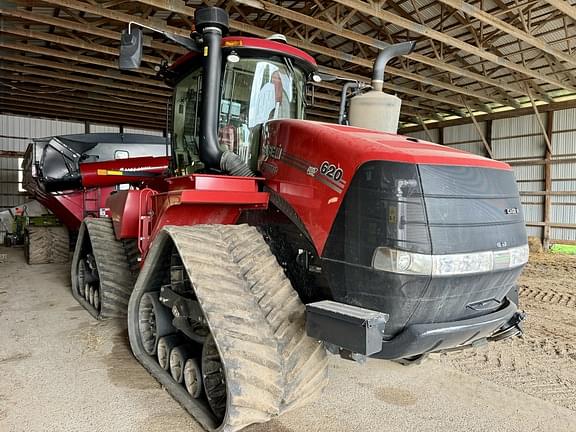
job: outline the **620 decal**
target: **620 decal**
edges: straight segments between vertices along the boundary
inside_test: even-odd
[[[341,180],[344,174],[342,169],[337,167],[333,164],[325,160],[320,166],[320,173],[325,176],[332,179],[337,182]]]

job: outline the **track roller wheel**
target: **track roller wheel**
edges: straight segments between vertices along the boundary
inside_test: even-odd
[[[89,295],[88,299],[87,299],[90,304],[90,305],[94,306],[94,294],[95,288],[92,286],[90,286],[89,289]]]
[[[96,310],[100,310],[100,296],[99,291],[97,288],[94,292],[92,305],[93,305]]]
[[[202,367],[203,371],[202,376],[206,395],[210,407],[218,420],[223,420],[226,410],[227,391],[226,386],[226,380],[222,363],[216,344],[213,337],[209,337],[204,345],[202,355]]]
[[[175,331],[171,323],[171,315],[169,310],[160,304],[158,292],[144,294],[140,303],[139,312],[140,332],[144,341],[144,349],[149,355],[153,355],[157,352],[158,340],[162,337],[172,333]]]
[[[202,388],[203,379],[201,369],[198,361],[190,357],[186,362],[184,368],[184,380],[185,386],[187,390],[191,397],[197,399],[202,395],[203,386]]]
[[[100,319],[125,316],[128,302],[133,287],[134,277],[130,269],[122,242],[116,240],[111,218],[86,218],[82,223],[79,231],[71,269],[72,293],[79,303],[87,309],[95,318]],[[80,286],[84,282],[84,289]]]
[[[169,359],[170,367],[169,367],[171,376],[176,382],[180,384],[184,382],[184,369],[186,361],[191,357],[192,353],[190,349],[185,345],[180,345],[180,346],[173,348],[170,353]]]
[[[181,344],[181,338],[176,335],[170,335],[159,339],[157,347],[157,351],[158,363],[161,368],[166,371],[170,370],[170,355],[173,348]]]
[[[313,400],[319,396],[326,384],[327,356],[322,344],[305,336],[305,308],[262,236],[255,228],[247,226],[197,225],[190,227],[164,227],[154,240],[131,296],[128,311],[128,327],[131,347],[136,357],[183,407],[209,431],[234,432],[254,423],[261,423]],[[149,354],[146,348],[149,338],[140,327],[141,305],[148,303],[143,297],[160,290],[160,305],[172,314],[175,331],[180,339],[177,343],[170,336],[160,337],[157,346],[157,357]],[[204,329],[206,336],[202,338],[201,371],[204,394],[196,397],[197,387],[190,386],[199,369],[189,363],[197,355],[181,352],[182,346],[194,347],[196,329]]]
[[[87,284],[86,280],[88,271],[86,263],[84,259],[80,259],[78,263],[77,276],[77,291],[78,295],[84,298]]]

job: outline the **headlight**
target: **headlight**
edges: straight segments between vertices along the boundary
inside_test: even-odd
[[[518,267],[527,263],[528,259],[528,245],[521,246],[500,251],[489,251],[461,254],[439,255],[430,255],[407,252],[385,247],[376,248],[373,256],[372,265],[374,269],[396,273],[441,276],[446,276],[481,273]]]

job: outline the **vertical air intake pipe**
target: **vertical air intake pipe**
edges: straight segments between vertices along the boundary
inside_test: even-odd
[[[338,123],[341,125],[347,124],[346,106],[347,98],[348,98],[347,94],[348,90],[354,88],[359,89],[359,82],[346,82],[343,87],[341,95],[340,105],[339,118]]]
[[[233,175],[244,176],[254,176],[253,172],[246,166],[238,155],[229,151],[223,152],[220,148],[217,131],[220,106],[220,89],[222,70],[222,56],[221,43],[223,33],[228,33],[228,16],[225,10],[215,7],[208,7],[196,10],[195,19],[196,30],[202,34],[203,48],[201,53],[203,62],[201,115],[199,143],[199,155],[201,160],[207,167],[220,169]]]

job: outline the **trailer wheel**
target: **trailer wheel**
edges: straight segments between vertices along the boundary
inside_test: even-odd
[[[50,236],[50,263],[65,263],[69,261],[70,255],[70,243],[68,230],[63,225],[58,227],[48,227],[47,229]]]
[[[50,262],[50,244],[51,237],[47,227],[37,227],[29,226],[25,233],[25,255],[27,263],[31,265],[38,264],[45,264]]]
[[[69,252],[70,246],[68,232],[66,228],[61,226],[56,227],[44,226],[28,226],[24,235],[25,257],[28,264],[66,263],[69,259]]]

